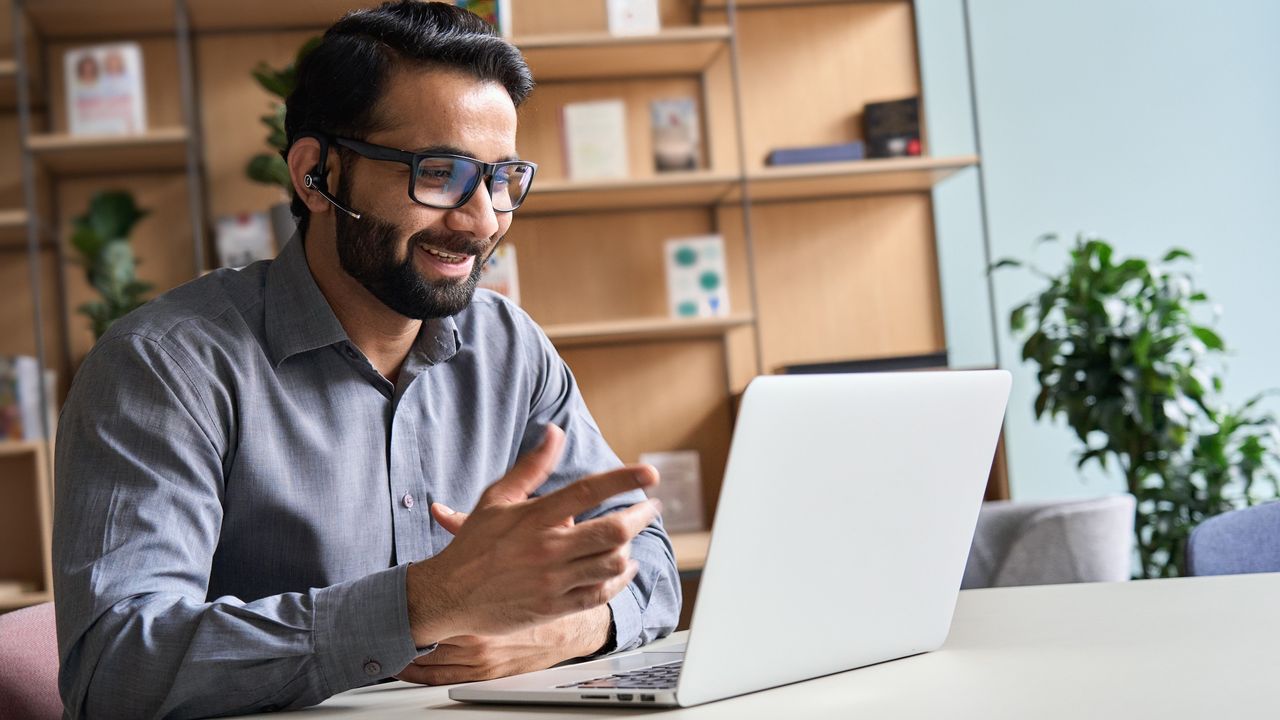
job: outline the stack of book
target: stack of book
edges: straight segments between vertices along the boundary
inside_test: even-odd
[[[39,440],[45,437],[44,425],[39,414],[41,405],[40,390],[41,374],[37,358],[26,356],[0,356],[0,441],[24,441]],[[51,408],[53,391],[52,370],[43,374],[47,391],[46,396]]]

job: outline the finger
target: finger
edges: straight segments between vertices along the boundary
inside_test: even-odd
[[[626,546],[660,514],[661,504],[657,499],[649,499],[626,508],[580,523],[563,534],[563,540],[568,546],[566,553],[567,557],[577,559],[609,552],[621,546]]]
[[[595,507],[611,497],[625,492],[657,485],[659,481],[657,471],[650,465],[637,465],[617,469],[609,472],[581,479],[537,500],[538,511],[548,523],[557,523],[568,517],[575,517]]]
[[[626,574],[630,568],[630,545],[626,544],[607,552],[598,554],[573,561],[563,570],[565,580],[561,586],[567,590],[601,584]]]
[[[433,503],[430,508],[432,516],[441,527],[451,534],[456,535],[469,516],[469,514],[456,511],[449,507],[440,503]]]
[[[638,562],[634,560],[628,560],[629,568],[623,575],[614,578],[603,583],[574,589],[565,595],[565,599],[568,606],[577,611],[587,610],[606,604],[624,590],[638,572],[639,568]]]
[[[482,496],[480,505],[503,504],[511,504],[524,501],[545,482],[558,463],[563,451],[565,436],[563,430],[552,424],[547,426],[546,434],[537,448],[521,457],[507,474],[488,488]]]

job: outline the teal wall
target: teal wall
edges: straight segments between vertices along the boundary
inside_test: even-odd
[[[928,138],[934,155],[981,151],[990,255],[1030,257],[1035,237],[1050,231],[1069,239],[1082,229],[1110,239],[1121,254],[1158,255],[1171,246],[1183,246],[1197,255],[1201,283],[1223,310],[1218,326],[1234,352],[1227,374],[1228,396],[1237,400],[1265,388],[1280,387],[1280,74],[1280,1],[1262,0],[916,0]],[[1031,367],[1018,362],[1019,347],[1007,331],[1007,313],[1037,289],[1031,277],[1010,270],[995,276],[994,296],[1000,364],[1016,372],[1006,431],[1015,499],[1093,496],[1122,488],[1120,480],[1074,469],[1075,438],[1063,426],[1034,422],[1031,407],[1038,388]],[[935,209],[948,343],[956,366],[977,366],[995,362],[989,297],[983,277],[983,202],[976,170],[940,186],[935,192]],[[1045,266],[1055,266],[1059,258],[1049,246],[1033,255]],[[966,11],[972,44],[966,52]]]

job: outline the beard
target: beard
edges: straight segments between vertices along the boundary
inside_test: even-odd
[[[439,319],[457,314],[469,305],[480,278],[489,243],[477,241],[474,237],[428,228],[414,233],[409,240],[404,260],[396,259],[399,231],[394,225],[367,212],[357,220],[338,210],[335,222],[337,250],[342,268],[387,307],[408,318],[420,320]],[[449,279],[430,280],[419,274],[414,262],[418,245],[428,244],[451,253],[475,255],[469,277],[459,280]],[[336,197],[344,206],[351,207],[350,194],[345,184],[339,187]]]

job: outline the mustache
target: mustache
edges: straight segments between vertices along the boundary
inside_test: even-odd
[[[453,254],[483,256],[493,243],[491,239],[480,240],[470,235],[440,231],[436,229],[428,228],[415,233],[409,238],[410,245],[429,245]]]

